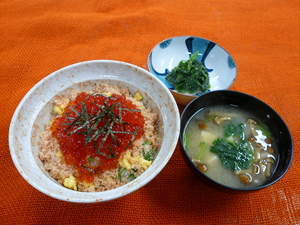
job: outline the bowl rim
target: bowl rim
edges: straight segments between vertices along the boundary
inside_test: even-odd
[[[226,90],[230,88],[233,85],[237,78],[238,74],[238,68],[236,62],[232,56],[232,54],[228,53],[230,52],[216,42],[209,39],[197,36],[191,35],[178,35],[180,36],[175,36],[167,38],[159,42],[155,45],[152,48],[148,55],[147,62],[147,67],[150,72],[151,73],[156,76],[152,71],[150,64],[152,52],[153,52],[155,48],[156,48],[162,43],[170,39],[179,38],[194,38],[208,41],[209,42],[213,43],[219,47],[230,56],[233,61],[235,65],[235,73],[234,77],[230,83],[224,89],[214,90],[208,90],[207,92],[194,94],[182,93],[179,92],[175,90],[168,88],[170,91],[175,93],[179,95],[196,98],[204,94],[208,93],[212,91]]]
[[[218,190],[220,186],[222,191],[226,190],[232,193],[231,191],[240,192],[240,193],[250,191],[254,191],[266,188],[274,184],[283,178],[290,168],[292,164],[293,160],[294,152],[294,143],[291,131],[282,117],[278,114],[276,110],[271,107],[271,106],[260,99],[256,97],[246,93],[240,91],[230,90],[215,90],[217,91],[212,91],[204,94],[194,99],[186,106],[182,112],[180,117],[181,123],[180,134],[179,138],[183,153],[190,164],[195,170],[212,184],[214,185]],[[191,160],[188,155],[187,151],[183,144],[183,135],[186,125],[187,127],[188,122],[182,127],[182,120],[185,114],[189,109],[189,106],[193,104],[193,102],[199,101],[199,98],[202,98],[212,94],[219,93],[217,92],[226,94],[231,93],[250,98],[256,101],[265,106],[269,110],[280,120],[286,131],[289,140],[287,141],[290,145],[290,156],[288,160],[288,164],[285,168],[283,173],[280,174],[277,178],[270,182],[268,182],[259,186],[252,187],[248,188],[237,188],[228,186],[220,183],[209,177],[200,171],[196,166]],[[188,121],[194,116],[196,112],[187,120]]]
[[[12,117],[8,133],[9,133],[8,138],[10,153],[15,166],[22,177],[34,188],[47,195],[54,198],[65,201],[79,203],[87,203],[102,202],[120,198],[137,190],[147,184],[159,174],[169,161],[175,149],[179,135],[180,125],[180,117],[179,110],[175,101],[175,100],[169,91],[159,79],[148,71],[142,68],[132,64],[120,61],[112,60],[90,60],[76,63],[66,66],[53,72],[42,79],[33,86],[25,95],[19,103]],[[135,73],[140,73],[145,75],[145,77],[153,79],[155,83],[159,85],[164,94],[165,99],[164,103],[169,101],[173,111],[173,115],[177,118],[172,126],[174,129],[172,133],[174,141],[170,143],[167,154],[163,155],[158,154],[157,159],[161,161],[161,164],[155,164],[155,167],[150,167],[140,176],[137,179],[122,186],[111,190],[100,192],[92,192],[88,193],[84,192],[73,191],[62,186],[54,182],[40,170],[41,180],[45,180],[51,183],[54,190],[58,189],[57,193],[51,193],[48,188],[42,187],[39,184],[36,180],[32,181],[26,167],[24,167],[20,161],[20,156],[16,154],[16,150],[19,146],[15,142],[15,136],[14,134],[20,112],[25,103],[38,88],[46,82],[50,82],[60,74],[71,69],[77,68],[81,66],[89,66],[92,64],[100,64],[104,66],[111,65],[116,65],[120,68],[124,69],[124,67],[128,68]],[[32,159],[32,147],[31,144],[27,151],[29,159],[34,164],[34,159]],[[59,195],[60,191],[71,195],[73,197]],[[28,134],[27,139],[31,139],[31,128],[27,130]],[[35,109],[32,116],[37,115],[41,109]],[[146,87],[140,87],[136,84],[131,84],[134,86],[142,90]],[[165,115],[162,115],[165,124],[167,120]],[[59,93],[52,92],[52,98]],[[164,111],[159,113],[166,113],[167,109],[163,109]],[[64,87],[61,91],[65,90],[69,87]],[[159,103],[156,100],[155,104]],[[97,78],[100,80],[104,78]],[[34,169],[31,165],[30,168]],[[125,82],[123,79],[121,82]]]

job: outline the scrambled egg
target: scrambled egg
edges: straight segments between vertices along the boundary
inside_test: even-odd
[[[58,158],[62,158],[63,156],[62,152],[60,151],[59,150],[56,154],[57,159]]]
[[[134,96],[134,97],[137,101],[141,101],[143,98],[142,94],[140,92],[136,92]]]
[[[113,96],[112,95],[111,93],[102,93],[105,95],[109,97]]]
[[[64,109],[68,104],[69,103],[68,100],[64,100],[64,102],[63,103],[59,105],[55,105],[53,110],[55,111],[53,112],[59,115],[62,115],[64,111]]]
[[[76,178],[72,175],[64,179],[64,181],[63,185],[67,188],[77,191],[77,182]]]
[[[83,182],[83,184],[85,187],[86,188],[95,188],[95,185],[92,183]]]
[[[131,152],[128,152],[122,156],[119,160],[119,165],[122,167],[128,169],[126,170],[131,170],[133,165],[137,164],[141,166],[141,167],[148,168],[152,163],[152,161],[145,160],[144,158],[136,156],[137,157],[132,157],[130,153]]]

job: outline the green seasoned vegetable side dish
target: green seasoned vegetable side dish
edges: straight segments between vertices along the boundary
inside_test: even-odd
[[[184,93],[193,94],[207,91],[210,87],[209,79],[209,75],[205,67],[201,62],[196,59],[199,52],[197,52],[190,56],[189,60],[184,60],[180,61],[178,65],[171,71],[166,75],[166,80],[170,83],[174,85],[174,89],[180,93]]]

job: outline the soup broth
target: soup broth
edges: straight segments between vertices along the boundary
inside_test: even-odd
[[[235,188],[246,188],[258,186],[270,179],[274,170],[278,156],[276,143],[268,127],[262,122],[249,113],[242,110],[236,107],[230,106],[216,106],[202,109],[195,114],[187,124],[184,135],[184,146],[189,156],[197,167],[207,176],[223,185]]]

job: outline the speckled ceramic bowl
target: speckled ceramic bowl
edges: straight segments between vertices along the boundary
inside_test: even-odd
[[[209,74],[211,88],[207,92],[215,90],[224,90],[230,88],[236,78],[237,71],[235,63],[231,56],[227,51],[217,44],[209,40],[203,38],[191,36],[179,36],[177,37],[170,38],[161,42],[154,47],[150,53],[148,59],[148,67],[149,71],[160,79],[171,91],[177,102],[177,103],[185,105],[189,103],[193,99],[203,94],[204,93],[198,93],[194,95],[180,93],[175,90],[173,85],[165,80],[166,75],[175,67],[176,67],[181,60],[188,60],[191,54],[193,54],[199,50],[199,54],[197,60],[203,63]]]
[[[161,81],[149,72],[136,66],[123,62],[103,60],[91,61],[83,62],[68,66],[53,73],[43,79],[31,89],[21,101],[14,114],[11,123],[9,133],[9,145],[13,162],[23,178],[39,191],[54,198],[70,202],[85,203],[101,202],[115,199],[131,193],[147,184],[162,170],[169,160],[175,148],[179,137],[180,121],[177,105],[173,97],[169,91]],[[122,87],[128,87],[131,93],[138,91],[142,93],[143,97],[143,101],[146,106],[158,113],[159,118],[158,127],[162,142],[159,153],[153,163],[143,174],[124,186],[109,191],[90,193],[79,192],[68,189],[62,186],[49,176],[38,156],[38,144],[39,136],[44,130],[45,124],[47,124],[51,117],[49,112],[54,109],[51,101],[55,95],[66,93],[68,89],[73,88],[84,90],[92,90],[94,83],[104,82],[114,85],[118,85]]]

